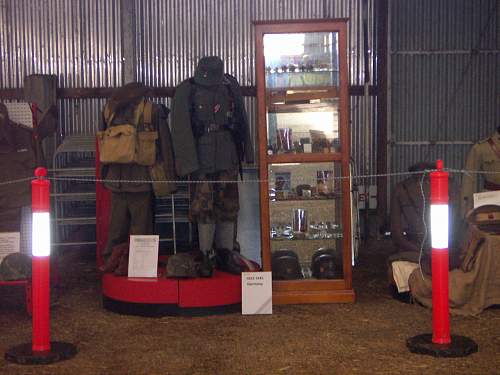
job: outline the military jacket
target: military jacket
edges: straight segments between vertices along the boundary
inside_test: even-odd
[[[43,164],[43,160],[37,151],[38,149],[31,130],[8,120],[4,120],[0,119],[0,126],[2,130],[0,133],[0,168],[1,172],[0,177],[1,182],[33,177],[35,166]],[[28,180],[22,182],[0,185],[0,208],[3,212],[8,209],[18,208],[31,205],[31,182]]]
[[[176,88],[172,106],[172,135],[177,173],[182,176],[187,175],[196,171],[202,173],[211,173],[234,169],[237,169],[243,158],[249,163],[253,162],[253,151],[249,133],[248,122],[241,95],[238,91],[235,96],[231,91],[235,86],[230,87],[228,82],[214,86],[197,85],[189,78]],[[228,125],[233,126],[240,135],[240,140],[236,139],[233,131],[230,131]],[[243,153],[239,155],[237,151],[243,149]],[[241,143],[237,147],[237,141]]]
[[[475,171],[496,172],[500,172],[500,158],[488,142],[488,139],[491,138],[497,149],[500,150],[500,134],[496,132],[488,138],[480,141],[472,146],[468,154],[465,166],[465,170]],[[469,210],[473,209],[473,194],[476,190],[478,174],[472,173],[470,174],[464,174],[462,178],[461,201],[461,217],[464,218]],[[500,185],[500,173],[495,174],[486,174],[482,175],[483,184],[480,191],[491,190],[491,188],[485,188],[485,184]]]
[[[101,165],[101,178],[113,181],[105,182],[104,186],[114,192],[144,192],[152,190],[150,167],[140,165],[133,163],[128,164],[115,164]],[[152,121],[154,128],[158,130],[159,136],[157,147],[157,159],[163,161],[163,166],[167,180],[176,180],[173,160],[171,136],[167,120],[168,115],[162,106],[155,104],[153,106]],[[113,123],[117,124],[129,122],[134,117],[135,103],[131,103],[119,109],[114,117]],[[100,130],[105,130],[107,125],[102,115]],[[167,185],[171,192],[175,191],[175,184],[172,183]],[[146,181],[148,182],[137,183],[128,181]]]
[[[421,176],[416,175],[402,181],[395,186],[391,197],[390,218],[392,239],[394,244],[398,247],[400,251],[420,251],[420,247],[427,228],[426,242],[424,244],[424,249],[430,248],[430,188],[428,175],[425,177],[421,188],[420,184]],[[449,224],[450,238],[454,242],[450,244],[450,248],[455,247],[460,241],[457,231],[460,229],[455,218],[457,214],[457,192],[456,185],[451,179],[449,182],[449,202],[451,219]],[[422,197],[422,189],[424,193]]]

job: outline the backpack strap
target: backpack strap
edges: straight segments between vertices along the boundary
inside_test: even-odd
[[[152,130],[152,118],[153,104],[151,101],[147,101],[144,106],[143,115],[143,119],[144,129],[147,130]]]
[[[141,116],[142,116],[145,109],[145,101],[141,100],[139,104],[136,107],[134,113],[134,124],[137,128],[139,124]],[[116,112],[111,112],[111,110],[108,102],[104,108],[104,109],[103,113],[106,124],[106,128],[107,127],[111,126],[115,116]]]
[[[141,100],[139,104],[137,106],[135,110],[134,117],[134,124],[137,129],[139,125],[142,114],[143,116],[145,105],[145,101],[143,100]]]
[[[114,119],[115,113],[111,111],[109,104],[110,103],[107,103],[104,108],[103,114],[106,125],[106,127],[109,127]]]

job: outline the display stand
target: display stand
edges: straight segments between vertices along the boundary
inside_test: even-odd
[[[355,297],[352,287],[351,266],[351,211],[349,169],[350,151],[348,96],[347,48],[346,41],[347,19],[261,22],[255,22],[256,42],[256,61],[259,149],[260,197],[263,269],[273,272],[273,304],[353,302]],[[321,276],[314,267],[313,260],[325,247],[329,252],[331,273]],[[294,261],[296,270],[289,275],[283,275]],[[279,260],[279,254],[292,254],[287,266],[285,258]]]
[[[157,278],[136,278],[118,277],[111,274],[105,274],[102,281],[103,299],[103,304],[106,309],[121,314],[145,316],[161,316],[170,315],[197,316],[241,312],[241,279],[239,275],[234,275],[216,270],[211,278],[179,279],[162,277],[161,275]]]
[[[104,273],[102,281],[103,307],[109,310],[121,314],[145,316],[183,315],[192,316],[232,313],[241,311],[241,277],[216,270],[211,278],[180,279],[164,277],[164,264],[166,264],[166,257],[160,257],[159,273],[157,278],[131,278]],[[99,150],[96,146],[96,214],[96,254],[98,267],[103,266],[102,252],[106,244],[108,227],[110,218],[109,213],[111,205],[111,194],[100,181]]]

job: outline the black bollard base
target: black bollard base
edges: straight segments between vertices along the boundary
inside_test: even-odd
[[[432,334],[423,334],[408,339],[406,343],[408,348],[412,353],[430,355],[436,357],[465,357],[478,351],[478,346],[472,339],[463,336],[451,335],[451,344],[436,344],[432,342]]]
[[[69,359],[73,357],[77,354],[77,348],[73,344],[62,342],[51,342],[51,351],[33,352],[31,343],[22,344],[11,348],[5,353],[5,359],[10,362],[25,365],[45,365]]]

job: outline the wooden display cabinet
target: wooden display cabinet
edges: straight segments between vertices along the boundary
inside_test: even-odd
[[[350,180],[340,176],[349,176],[350,141],[349,137],[348,84],[346,33],[346,19],[264,22],[255,22],[260,178],[264,181],[260,186],[262,260],[264,271],[273,271],[273,302],[277,304],[346,302],[353,302],[355,298],[352,283]],[[313,256],[320,248],[329,255],[322,258],[326,263],[312,263]]]

